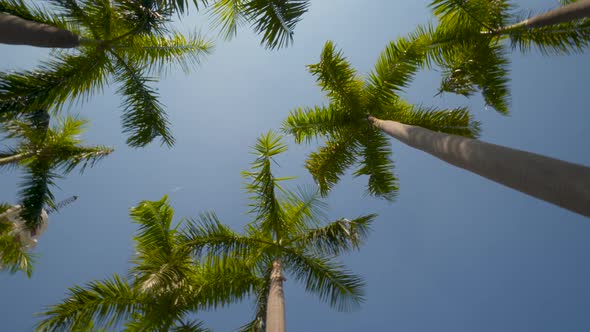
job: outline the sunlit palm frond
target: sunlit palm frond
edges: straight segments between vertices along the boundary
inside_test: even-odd
[[[491,31],[504,26],[509,18],[508,13],[512,7],[506,0],[496,0],[492,1],[486,0],[434,0],[429,5],[438,19],[441,25],[451,26],[464,31],[471,30],[478,33],[483,29]]]
[[[245,24],[248,20],[245,11],[245,6],[246,0],[219,0],[214,2],[210,8],[210,13],[212,17],[212,25],[220,30],[221,35],[226,39],[230,39],[236,35],[238,27]]]
[[[373,196],[383,198],[392,202],[395,198],[399,189],[397,177],[393,174],[394,165],[391,159],[392,154],[390,141],[376,128],[368,127],[363,135],[359,135],[360,153],[361,157],[357,158],[360,168],[354,172],[355,176],[365,175],[369,177],[367,187],[367,194]]]
[[[144,248],[152,248],[156,247],[166,254],[170,254],[173,250],[174,242],[175,230],[171,228],[172,219],[174,214],[173,210],[169,205],[167,196],[157,201],[142,201],[136,206],[130,209],[130,216],[140,227],[138,233],[134,238],[140,251]]]
[[[330,223],[322,227],[305,230],[298,235],[296,233],[289,242],[292,246],[299,248],[307,248],[307,250],[323,255],[338,255],[353,250],[358,250],[367,238],[372,221],[377,217],[374,213],[369,215],[363,216],[350,220],[344,218]]]
[[[26,169],[25,174],[20,185],[19,196],[22,202],[23,209],[20,214],[29,230],[34,231],[39,227],[41,223],[42,211],[45,206],[54,207],[54,196],[49,187],[55,186],[54,179],[60,176],[51,171],[48,164],[43,161],[33,161]]]
[[[360,146],[358,140],[352,135],[346,136],[343,134],[339,135],[333,135],[326,141],[324,146],[319,148],[316,152],[312,152],[309,156],[306,162],[306,167],[311,174],[318,185],[321,195],[325,197],[331,189],[339,180],[346,170],[354,164],[357,160],[357,156]]]
[[[308,143],[313,139],[328,135],[333,134],[343,127],[349,126],[351,121],[355,120],[335,103],[332,103],[328,106],[318,106],[311,108],[301,108],[291,111],[287,119],[283,121],[283,125],[282,130],[286,133],[294,136],[296,142],[300,143],[304,142]]]
[[[289,178],[275,178],[272,172],[271,165],[274,161],[273,157],[287,150],[287,146],[282,140],[282,136],[274,132],[270,131],[258,138],[252,153],[256,155],[256,159],[252,164],[251,169],[242,173],[243,177],[250,181],[246,185],[246,191],[251,194],[250,198],[252,202],[250,205],[251,209],[249,212],[253,214],[262,229],[276,231],[282,228],[284,221],[284,213],[282,210],[277,197],[276,189],[281,189],[278,182]]]
[[[319,63],[308,66],[310,73],[315,76],[318,84],[327,94],[329,98],[336,102],[341,103],[344,107],[343,111],[350,113],[359,112],[361,107],[361,94],[363,83],[359,79],[356,72],[343,55],[341,51],[337,51],[334,44],[329,40],[324,46]]]
[[[43,10],[34,3],[26,3],[22,0],[4,0],[0,2],[0,12],[1,12],[20,17],[27,20],[67,29],[71,31],[72,26],[65,21],[58,15],[56,15],[49,11]]]
[[[192,320],[180,320],[172,327],[170,331],[173,332],[211,332],[212,330],[204,327],[204,322],[200,321]]]
[[[120,91],[124,99],[122,120],[124,133],[128,134],[127,144],[133,147],[144,147],[158,137],[160,138],[162,144],[172,147],[175,141],[169,129],[169,123],[164,108],[158,100],[158,95],[156,91],[147,84],[155,79],[153,79],[143,76],[142,71],[129,62],[127,62],[112,51],[111,53],[116,57],[115,80],[122,84],[122,88]]]
[[[105,67],[108,59],[101,52],[90,52],[79,55],[59,54],[55,60],[47,61],[36,69],[31,71],[0,73],[0,100],[3,104],[5,112],[16,114],[35,111],[39,109],[58,109],[68,101],[72,101],[78,98],[87,97],[94,92],[101,89],[106,81],[106,74]],[[20,98],[25,98],[25,103],[18,102]]]
[[[211,255],[223,257],[246,257],[255,252],[259,253],[269,247],[271,248],[275,246],[272,242],[264,241],[264,240],[240,235],[228,227],[221,223],[214,213],[205,213],[200,215],[199,219],[189,221],[183,233],[183,243],[193,249],[197,257],[201,257],[204,255]]]
[[[286,217],[287,232],[292,233],[299,232],[321,223],[326,219],[327,204],[322,201],[317,188],[309,186],[302,187],[300,186],[295,190],[289,191],[282,196],[281,201],[281,205]]]
[[[200,63],[203,56],[210,54],[213,45],[210,41],[206,40],[198,34],[182,34],[174,30],[165,37],[151,35],[143,36],[139,36],[119,47],[118,46],[116,51],[121,53],[127,60],[137,66],[142,65],[149,72],[161,73],[173,65],[177,65],[187,74]]]
[[[323,301],[327,302],[334,308],[340,311],[347,311],[358,307],[364,300],[363,292],[364,284],[363,280],[358,276],[353,274],[342,265],[330,258],[324,256],[310,255],[297,251],[292,251],[288,252],[283,252],[283,260],[285,268],[296,280],[302,282],[305,286],[306,291],[317,296]]]
[[[37,329],[41,331],[80,331],[85,330],[90,322],[94,322],[95,326],[109,328],[117,325],[130,318],[133,312],[141,309],[141,303],[146,301],[129,283],[119,276],[115,275],[103,281],[94,281],[83,287],[77,286],[70,288],[66,299],[57,305],[51,306],[45,311],[39,314],[44,319],[37,324]]]
[[[533,48],[539,49],[543,54],[554,55],[558,55],[574,53],[580,53],[589,46],[590,40],[590,19],[583,20],[564,23],[541,27],[526,29],[516,29],[507,31],[513,49],[518,49],[522,52],[528,52]]]
[[[243,5],[245,14],[252,23],[255,32],[263,35],[261,43],[267,48],[272,49],[288,46],[292,43],[295,25],[300,21],[303,14],[306,13],[310,4],[310,0],[248,0]]]

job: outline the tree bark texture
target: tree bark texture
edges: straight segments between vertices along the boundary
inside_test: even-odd
[[[542,27],[567,22],[579,19],[590,17],[590,0],[580,0],[575,2],[533,17],[519,23],[516,25],[528,28]]]
[[[424,128],[402,124],[398,122],[378,119],[370,116],[369,121],[375,126],[389,135],[410,146],[428,153],[442,160],[491,180],[574,212],[590,217],[590,168],[528,152],[505,147],[459,136],[436,132]]]
[[[283,283],[285,279],[282,273],[282,263],[280,259],[274,260],[270,278],[271,283],[268,297],[266,321],[266,332],[286,332],[285,311],[285,303],[283,287]]]
[[[0,43],[6,44],[23,45],[27,45],[39,47],[56,48],[72,48],[80,45],[80,37],[72,32],[48,25],[28,20],[12,15],[0,13]]]

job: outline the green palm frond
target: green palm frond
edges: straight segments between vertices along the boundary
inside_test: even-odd
[[[206,253],[216,256],[225,257],[246,257],[250,255],[254,252],[258,253],[275,247],[272,242],[259,239],[253,237],[243,236],[237,233],[230,228],[221,223],[214,213],[204,213],[196,220],[189,220],[186,228],[183,232],[183,243],[191,248],[197,257],[201,257]]]
[[[6,13],[12,15],[17,16],[24,19],[58,27],[61,28],[70,28],[71,26],[66,23],[62,18],[50,12],[43,10],[34,4],[26,3],[22,0],[3,0],[0,4],[0,12]]]
[[[174,212],[169,205],[167,196],[164,196],[160,201],[142,201],[137,206],[130,209],[130,217],[140,226],[138,234],[134,239],[140,251],[145,248],[151,248],[156,247],[166,254],[170,254],[174,245],[175,230],[170,228]]]
[[[209,3],[209,0],[191,0],[193,1],[187,0],[156,0],[154,4],[163,8],[171,8],[180,14],[188,13],[188,8],[191,2],[195,6],[197,10],[200,10],[199,6],[203,7],[207,7]]]
[[[70,288],[66,299],[60,304],[48,307],[46,311],[39,314],[44,319],[37,326],[38,331],[82,331],[88,326],[89,322],[94,322],[96,326],[101,326],[107,328],[115,326],[131,317],[132,313],[142,308],[140,304],[146,300],[121,277],[116,275],[103,281],[94,281],[83,287],[77,286]]]
[[[325,43],[319,63],[308,66],[310,73],[315,76],[318,84],[323,90],[327,92],[327,96],[336,102],[341,103],[345,111],[352,113],[359,110],[361,105],[361,99],[362,83],[358,78],[356,72],[343,55],[341,51],[337,51],[334,44],[330,41]]]
[[[311,108],[299,108],[291,111],[288,118],[284,120],[282,130],[286,133],[294,136],[295,140],[298,144],[304,142],[309,143],[312,139],[336,133],[342,127],[349,125],[353,118],[334,103],[327,106],[318,106]]]
[[[20,214],[26,225],[29,230],[34,231],[41,225],[41,217],[43,208],[47,205],[53,208],[54,204],[54,196],[49,187],[55,186],[54,179],[60,177],[51,171],[46,163],[38,161],[31,164],[26,170],[20,185],[19,196],[22,202],[23,209]]]
[[[24,112],[31,112],[40,109],[47,109],[54,108],[59,110],[68,100],[87,97],[95,91],[102,89],[106,80],[106,73],[104,69],[108,59],[103,53],[97,52],[78,55],[60,54],[56,60],[48,61],[36,69],[31,71],[4,73],[0,73],[0,100],[3,104],[3,111],[7,113],[20,114]],[[20,98],[25,98],[25,103],[18,102]]]
[[[362,158],[358,161],[360,168],[354,172],[354,176],[359,176],[364,175],[368,176],[367,194],[373,196],[380,197],[390,201],[394,200],[399,189],[397,177],[393,174],[394,165],[391,159],[392,154],[390,141],[377,129],[372,127],[368,127],[365,134],[359,140]]]
[[[270,49],[274,49],[287,46],[292,43],[295,25],[300,21],[303,14],[307,12],[311,0],[248,0],[244,5],[245,14],[252,23],[255,32],[263,35],[261,44]]]
[[[327,204],[321,200],[321,197],[317,189],[310,186],[299,187],[295,190],[286,192],[281,199],[281,205],[286,217],[286,224],[290,226],[285,231],[292,232],[297,232],[318,224],[326,219]]]
[[[510,39],[512,49],[518,49],[524,53],[529,52],[532,48],[536,48],[545,55],[559,55],[575,53],[580,53],[589,46],[590,40],[590,19],[558,24],[549,26],[526,29],[521,29],[509,30],[507,33]]]
[[[143,147],[153,141],[156,137],[160,137],[161,143],[171,147],[175,141],[169,129],[169,123],[164,109],[158,100],[156,91],[147,84],[156,80],[149,78],[143,76],[141,70],[112,52],[117,58],[117,63],[115,76],[117,81],[122,84],[122,88],[120,92],[124,97],[122,123],[123,121],[123,132],[129,135],[127,140],[127,144],[133,147]]]
[[[21,242],[15,240],[14,236],[9,233],[11,227],[6,227],[6,224],[0,221],[2,228],[0,228],[0,270],[6,270],[12,274],[22,271],[30,278],[32,274],[35,260],[35,255],[27,251],[20,243]]]
[[[281,229],[284,222],[284,213],[281,208],[276,193],[276,189],[282,190],[278,183],[289,178],[275,178],[271,169],[271,165],[274,161],[273,157],[287,150],[287,146],[282,140],[282,136],[274,132],[270,131],[258,138],[252,153],[258,157],[252,164],[250,171],[242,172],[243,177],[251,181],[246,184],[246,191],[251,194],[250,198],[252,202],[250,206],[252,210],[248,211],[256,216],[256,220],[262,229],[277,231]]]
[[[121,53],[126,60],[137,65],[142,64],[148,72],[161,73],[173,65],[179,66],[185,73],[189,73],[191,69],[197,66],[201,61],[203,56],[210,54],[212,47],[212,43],[206,40],[201,36],[197,34],[191,34],[187,35],[174,31],[164,37],[152,35],[144,36],[139,36],[119,47],[118,46],[116,51]]]
[[[312,152],[307,159],[305,167],[307,168],[319,187],[320,194],[325,197],[331,189],[339,180],[346,170],[354,164],[357,160],[357,154],[360,147],[358,140],[352,135],[347,136],[341,134],[339,135],[333,135],[325,142],[325,146],[319,148],[316,152]]]
[[[363,216],[350,220],[344,218],[330,223],[323,227],[305,230],[299,235],[295,235],[289,242],[290,245],[300,248],[307,248],[311,251],[316,252],[322,255],[338,255],[353,250],[358,250],[367,238],[372,221],[377,217],[374,213],[369,215]]]
[[[353,274],[342,265],[329,258],[316,255],[309,255],[296,251],[283,252],[283,259],[286,270],[293,275],[296,280],[302,282],[305,286],[306,291],[317,296],[323,301],[327,302],[333,307],[340,311],[348,311],[357,307],[364,301],[363,293],[364,283],[360,277]]]
[[[512,7],[506,0],[496,0],[492,1],[482,0],[435,0],[429,5],[438,19],[441,25],[451,26],[463,31],[475,30],[477,34],[483,29],[491,31],[501,27],[505,26],[509,17],[508,12]]]
[[[243,25],[248,21],[245,11],[245,0],[219,0],[214,2],[210,8],[210,12],[213,21],[212,24],[215,27],[220,29],[220,33],[225,39],[229,39],[237,35],[237,27]]]

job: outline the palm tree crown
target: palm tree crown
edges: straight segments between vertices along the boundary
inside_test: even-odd
[[[20,214],[31,230],[38,229],[42,210],[45,205],[54,206],[53,197],[50,188],[54,183],[54,179],[61,175],[55,171],[60,169],[62,174],[66,174],[79,167],[82,173],[87,166],[91,167],[96,163],[114,150],[103,146],[83,146],[79,136],[83,131],[87,121],[69,116],[65,118],[57,118],[57,124],[53,127],[49,127],[49,114],[45,111],[40,111],[26,115],[23,119],[9,120],[3,129],[6,139],[14,140],[16,145],[0,151],[0,168],[22,167],[25,172],[21,190],[21,201],[23,208]]]
[[[266,323],[267,307],[273,282],[278,277],[282,284],[282,270],[275,271],[277,263],[296,280],[304,284],[306,290],[340,310],[347,310],[363,301],[362,280],[349,271],[334,258],[338,255],[358,248],[366,238],[370,224],[376,215],[367,215],[351,220],[342,219],[329,223],[324,222],[324,203],[320,201],[316,192],[301,188],[297,191],[287,191],[279,183],[289,178],[276,178],[271,171],[271,165],[275,156],[285,151],[286,147],[279,135],[270,132],[259,138],[253,152],[257,157],[250,171],[242,173],[249,181],[246,187],[252,201],[250,213],[253,217],[253,221],[247,225],[243,234],[237,233],[221,223],[214,213],[202,214],[199,219],[191,223],[186,234],[186,241],[200,257],[234,257],[242,259],[265,282],[256,291],[257,307],[254,320],[241,328],[245,330],[262,331]],[[273,271],[278,273],[273,277]]]
[[[422,127],[437,131],[469,137],[477,137],[479,132],[479,123],[473,120],[466,108],[444,110],[409,104],[398,96],[397,92],[407,86],[420,67],[424,58],[424,43],[418,38],[402,39],[395,42],[391,42],[378,59],[373,71],[365,81],[359,78],[356,72],[331,42],[327,42],[322,52],[320,62],[309,66],[309,70],[317,79],[318,84],[327,94],[330,100],[329,105],[295,109],[283,123],[284,131],[294,136],[297,143],[308,142],[313,138],[328,137],[325,145],[309,156],[305,165],[319,185],[321,193],[325,195],[349,167],[357,166],[354,176],[368,175],[367,192],[371,195],[393,200],[398,189],[397,179],[392,171],[393,164],[390,158],[392,152],[390,143],[380,130],[366,121],[369,115]]]
[[[185,36],[168,28],[172,10],[153,1],[133,1],[125,0],[103,1],[50,1],[53,11],[45,11],[29,6],[20,0],[2,0],[0,4],[0,11],[36,22],[43,23],[73,32],[80,37],[80,46],[72,52],[58,52],[53,60],[47,61],[34,70],[8,73],[0,73],[0,116],[8,114],[19,114],[41,108],[59,108],[68,100],[87,96],[101,89],[110,80],[120,84],[119,92],[123,98],[122,130],[129,135],[126,143],[135,147],[145,146],[159,136],[162,143],[171,146],[175,142],[169,130],[166,114],[155,89],[149,85],[157,80],[153,75],[161,72],[170,64],[176,64],[186,71],[199,62],[202,55],[209,53],[212,44],[197,35]]]

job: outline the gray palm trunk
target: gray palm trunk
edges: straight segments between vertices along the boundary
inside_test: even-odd
[[[394,121],[382,120],[369,116],[368,121],[387,134],[410,146],[428,153],[442,160],[491,180],[574,212],[590,217],[590,168],[528,152],[496,145],[473,139],[433,131],[420,127],[407,125]]]
[[[506,30],[516,28],[532,28],[541,27],[563,23],[585,18],[590,17],[590,0],[582,0],[575,2],[533,17],[508,27],[501,29],[502,30]]]
[[[286,332],[285,313],[285,303],[283,287],[283,282],[286,280],[282,273],[282,261],[279,259],[274,260],[270,278],[270,288],[268,297],[266,319],[266,332]]]
[[[16,16],[3,13],[0,13],[0,43],[18,45],[27,45],[39,47],[58,48],[72,48],[80,45],[80,37],[71,31],[65,30],[49,25],[27,20]]]
[[[31,154],[24,153],[20,153],[14,155],[2,158],[0,158],[0,166],[5,165],[16,163],[23,159],[24,159],[30,156]]]

